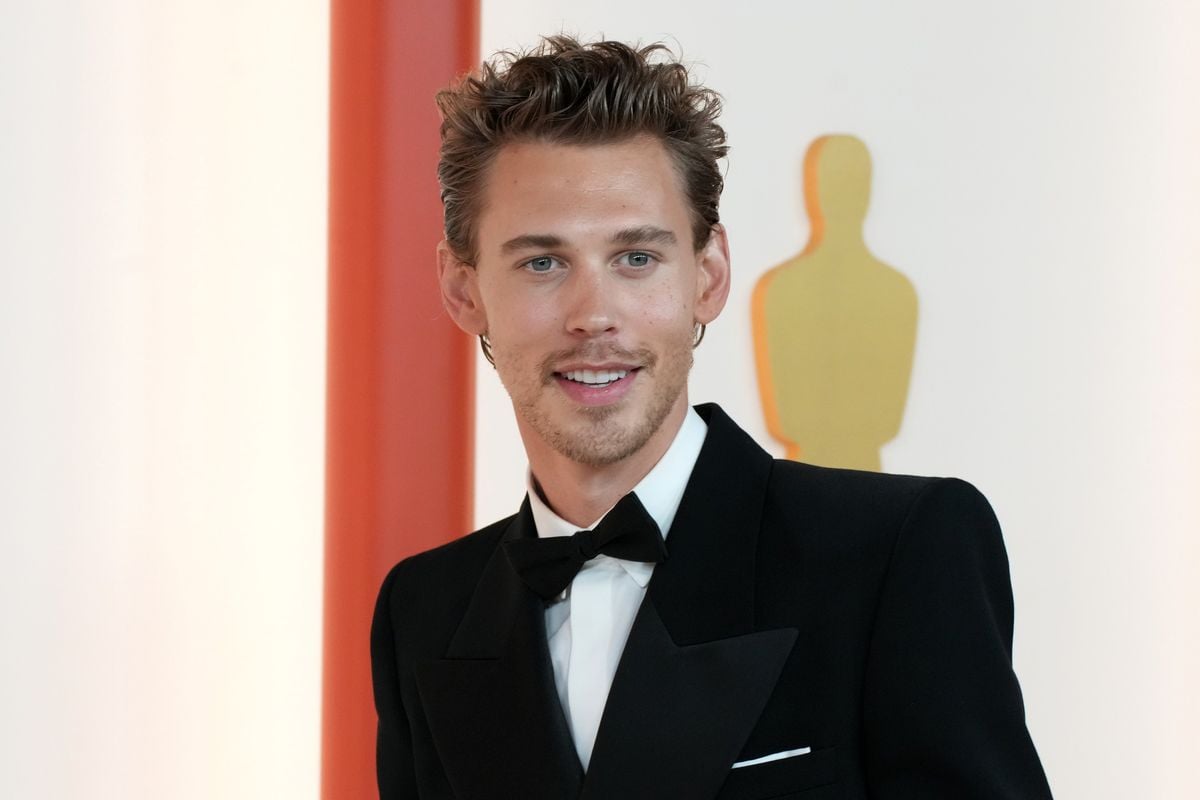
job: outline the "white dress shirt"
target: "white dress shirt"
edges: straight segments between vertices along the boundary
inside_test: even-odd
[[[562,597],[547,606],[545,617],[547,637],[557,692],[583,768],[588,768],[602,713],[623,648],[655,565],[600,555],[584,564]],[[708,428],[695,410],[691,408],[667,452],[633,490],[666,538],[703,444]],[[555,514],[539,496],[530,477],[528,494],[538,537],[572,535],[580,529]],[[603,519],[603,515],[586,528],[592,529]]]

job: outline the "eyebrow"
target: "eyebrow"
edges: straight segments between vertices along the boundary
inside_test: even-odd
[[[627,246],[634,246],[646,244],[673,245],[677,244],[677,238],[672,231],[651,225],[647,225],[619,230],[609,239],[612,244]],[[503,243],[500,250],[505,255],[522,251],[560,248],[565,245],[565,240],[553,234],[525,234],[513,238]]]
[[[622,230],[614,234],[611,239],[611,243],[627,246],[635,246],[643,244],[677,245],[677,238],[672,231],[651,225],[646,225]]]
[[[501,247],[501,252],[506,255],[516,252],[533,249],[550,249],[563,247],[564,242],[563,238],[550,234],[525,234],[506,241]]]

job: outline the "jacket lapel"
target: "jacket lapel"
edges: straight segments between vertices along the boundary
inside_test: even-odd
[[[520,797],[532,800],[559,800],[578,796],[583,776],[555,689],[555,683],[546,643],[543,602],[527,589],[509,563],[501,543],[493,553],[443,659],[417,665],[415,677],[437,749],[456,795],[462,798]],[[535,534],[527,500],[500,542]]]
[[[585,800],[657,798],[670,786],[672,796],[698,798],[715,796],[771,694],[797,637],[796,629],[757,630],[755,616],[755,555],[771,459],[716,406],[699,406],[710,429],[668,537],[669,557],[656,567],[618,667],[602,719],[582,796]]]

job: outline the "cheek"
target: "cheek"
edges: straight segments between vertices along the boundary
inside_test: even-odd
[[[694,310],[690,302],[690,296],[679,287],[672,286],[659,292],[646,292],[641,295],[640,302],[639,316],[647,327],[665,333],[677,330],[691,330],[694,319]]]
[[[556,329],[560,321],[560,314],[553,304],[539,299],[536,295],[496,292],[486,302],[489,331],[494,339],[501,339],[512,344],[539,340],[545,341],[547,334]]]

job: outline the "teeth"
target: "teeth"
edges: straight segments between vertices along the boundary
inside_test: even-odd
[[[629,372],[625,370],[575,370],[564,373],[564,377],[570,380],[591,385],[605,385],[625,377]]]

